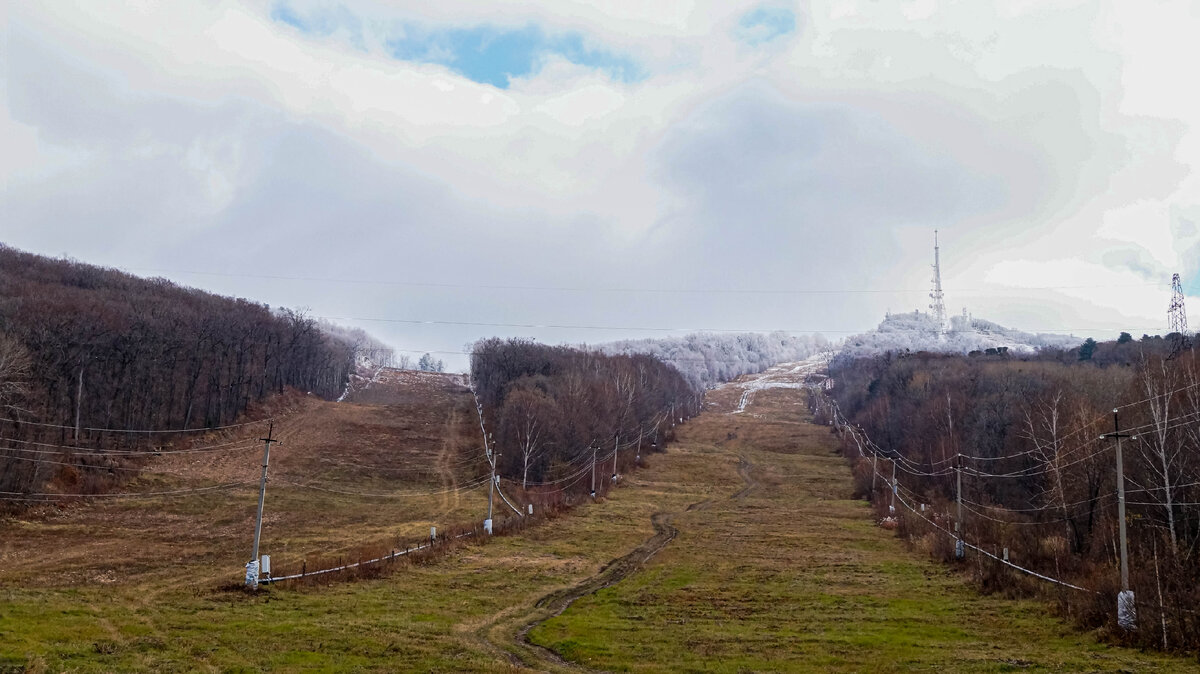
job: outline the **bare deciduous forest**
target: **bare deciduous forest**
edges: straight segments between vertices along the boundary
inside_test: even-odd
[[[120,480],[112,465],[127,462],[103,454],[114,449],[151,449],[166,438],[142,431],[220,427],[235,422],[253,403],[290,388],[326,398],[338,397],[354,367],[357,347],[352,330],[333,335],[304,313],[222,296],[70,260],[45,258],[0,245],[0,474],[0,491],[16,494],[42,491],[49,482],[61,493],[97,493]]]
[[[955,514],[956,472],[961,465],[964,540],[998,554],[1006,549],[1016,563],[1096,592],[1056,591],[1064,613],[1084,626],[1116,629],[1114,611],[1119,588],[1115,440],[1100,435],[1114,432],[1113,409],[1118,409],[1123,442],[1131,584],[1136,596],[1140,629],[1120,637],[1147,646],[1179,650],[1199,649],[1200,517],[1200,365],[1190,349],[1171,358],[1172,338],[1122,336],[1117,342],[1089,343],[1069,351],[1050,350],[1029,358],[977,354],[969,357],[915,353],[848,361],[834,367],[832,394],[847,418],[875,443],[881,477],[850,442],[843,447],[854,464],[859,493],[872,495],[880,516],[887,516],[891,490],[888,479],[894,462],[900,497],[930,505],[933,520],[951,528]],[[899,513],[900,534],[948,561],[954,558],[953,542],[910,514]],[[974,574],[983,591],[1033,592],[1041,582],[1019,577],[1001,564],[980,564]]]
[[[495,441],[501,455],[499,467],[505,475],[523,483],[561,478],[560,472],[574,470],[594,453],[616,461],[614,473],[635,460],[636,452],[663,443],[675,420],[698,414],[700,397],[678,370],[649,355],[607,355],[565,347],[552,347],[525,340],[502,340],[494,338],[478,341],[473,348],[471,373],[488,427],[498,429]]]

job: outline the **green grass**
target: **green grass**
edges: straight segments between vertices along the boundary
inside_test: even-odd
[[[638,573],[580,600],[560,616],[533,628],[530,637],[571,660],[614,671],[1197,671],[1194,662],[1105,646],[1051,617],[1045,604],[977,596],[958,576],[905,550],[891,533],[874,527],[864,503],[846,500],[850,476],[840,459],[830,454],[826,430],[796,424],[795,391],[761,391],[753,406],[764,418],[708,414],[690,423],[680,444],[650,458],[651,468],[632,474],[612,498],[486,545],[462,547],[432,564],[400,567],[391,576],[296,589],[276,587],[253,595],[164,582],[162,572],[101,587],[89,584],[69,589],[7,585],[0,589],[0,671],[427,671],[460,672],[511,670],[508,654],[487,639],[507,636],[538,598],[596,574],[607,561],[629,552],[652,534],[651,514],[671,511],[680,534]],[[750,474],[759,486],[741,499],[729,498],[744,486],[736,474],[740,455],[755,465]],[[726,440],[732,422],[739,426],[736,438]],[[791,423],[772,424],[771,415]]]
[[[823,429],[773,426],[770,419],[741,418],[730,448],[756,465],[751,476],[762,484],[741,499],[717,501],[705,510],[683,513],[676,519],[682,534],[640,574],[581,601],[530,632],[533,641],[594,668],[616,671],[969,671],[1196,671],[1196,663],[1101,645],[1090,635],[1077,633],[1051,616],[1045,604],[980,596],[968,588],[958,575],[907,552],[891,533],[875,527],[865,503],[843,500],[850,483],[843,461],[831,455],[829,438]],[[707,420],[688,431],[693,436],[724,439],[727,435],[704,431]],[[772,399],[761,392],[755,401],[761,415]]]

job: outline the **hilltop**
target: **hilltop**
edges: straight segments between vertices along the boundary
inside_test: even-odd
[[[1079,345],[1084,340],[1078,337],[1041,333],[1030,333],[1000,325],[987,320],[966,316],[952,316],[948,331],[939,334],[937,320],[930,314],[915,311],[910,313],[888,314],[876,329],[846,339],[836,357],[837,361],[880,355],[889,352],[919,351],[966,354],[991,350],[1016,354],[1028,354],[1047,347],[1069,349]]]

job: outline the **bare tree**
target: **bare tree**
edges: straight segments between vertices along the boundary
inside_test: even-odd
[[[0,334],[0,404],[6,408],[12,408],[17,400],[21,399],[27,391],[32,365],[32,361],[27,351],[21,343],[14,338],[7,335]]]
[[[1175,477],[1181,470],[1181,464],[1184,459],[1183,443],[1175,442],[1171,416],[1173,399],[1177,394],[1181,380],[1179,371],[1164,358],[1156,356],[1151,358],[1143,358],[1140,379],[1141,387],[1146,397],[1150,418],[1147,431],[1143,434],[1148,440],[1136,443],[1156,484],[1146,492],[1161,504],[1165,512],[1167,526],[1173,550],[1178,548],[1178,542],[1174,503],[1174,491],[1179,481]]]
[[[1062,406],[1063,394],[1061,390],[1056,390],[1045,399],[1031,404],[1025,411],[1025,427],[1022,435],[1034,445],[1031,454],[1042,466],[1049,476],[1049,487],[1042,493],[1048,495],[1046,499],[1049,505],[1060,510],[1065,524],[1070,529],[1070,516],[1067,510],[1067,503],[1064,485],[1062,460],[1063,430]]]
[[[522,488],[527,487],[530,465],[543,446],[547,433],[547,425],[553,402],[546,394],[537,388],[521,387],[511,392],[506,396],[501,416],[501,433],[515,444],[520,453],[522,464]]]

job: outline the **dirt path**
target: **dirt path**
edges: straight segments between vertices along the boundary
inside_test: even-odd
[[[460,413],[458,409],[452,407],[447,416],[440,451],[437,458],[437,467],[441,480],[443,492],[439,511],[443,514],[459,508],[461,498],[458,488],[458,482],[455,469],[459,446],[457,441],[460,421]]]
[[[612,560],[596,574],[574,585],[562,588],[545,595],[529,606],[512,608],[502,611],[474,629],[474,638],[494,655],[507,660],[516,668],[550,672],[581,672],[594,671],[578,663],[566,661],[553,651],[533,643],[528,639],[529,632],[542,623],[560,615],[578,600],[614,585],[642,569],[654,556],[665,548],[678,536],[679,530],[674,524],[677,513],[659,512],[650,517],[655,533],[626,555]],[[751,476],[755,466],[744,455],[739,457],[738,474],[745,486],[730,496],[730,500],[741,499],[761,485]],[[707,509],[714,503],[712,498],[690,503],[683,511],[688,513]]]
[[[744,454],[739,455],[739,462],[737,470],[739,477],[745,482],[745,486],[729,498],[737,500],[743,499],[752,491],[759,486],[758,482],[752,477],[751,472],[756,466],[748,460]]]
[[[565,661],[554,652],[529,642],[528,633],[539,624],[563,613],[576,601],[617,583],[639,570],[678,535],[678,530],[673,524],[676,513],[657,512],[651,518],[655,533],[626,555],[612,560],[597,573],[572,586],[561,588],[543,596],[531,606],[510,608],[493,616],[473,631],[475,640],[495,655],[506,660],[519,669],[550,672],[578,672],[595,671],[579,664]],[[688,510],[701,509],[705,503],[700,502],[689,505]]]

